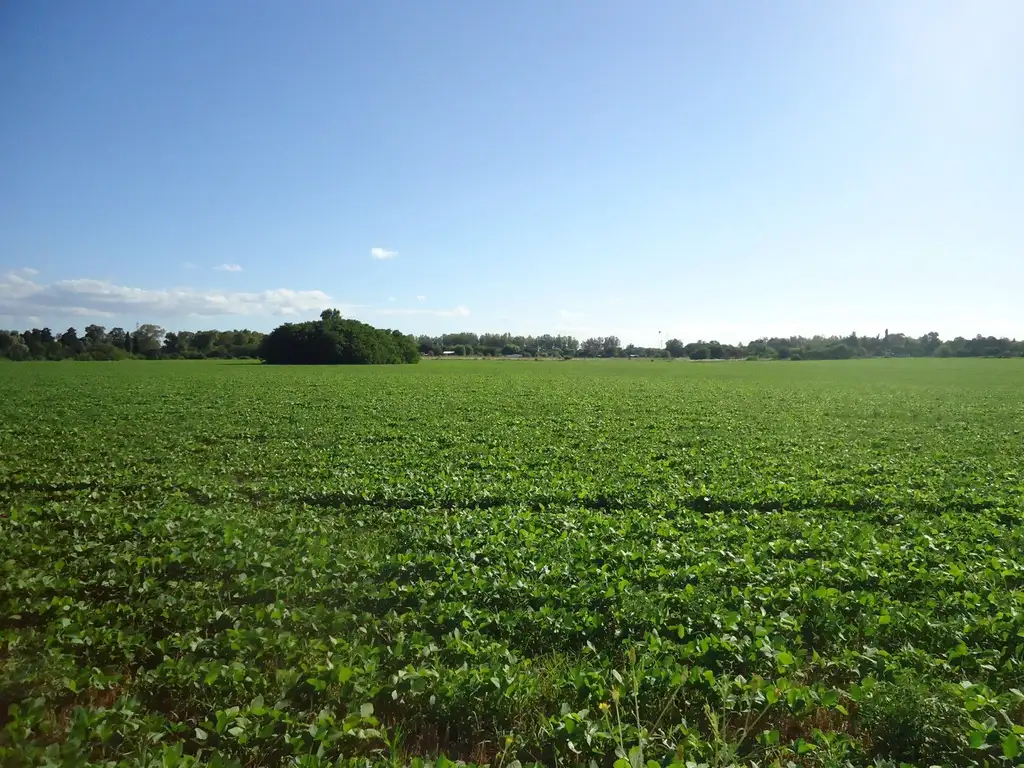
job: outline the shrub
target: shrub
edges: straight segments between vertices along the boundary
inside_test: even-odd
[[[925,761],[949,764],[962,754],[965,745],[956,736],[969,730],[965,711],[957,698],[955,686],[937,681],[928,681],[914,673],[906,673],[893,683],[879,683],[870,696],[861,702],[858,717],[861,726],[870,736],[871,750],[875,757],[914,763]]]
[[[113,361],[130,359],[132,356],[120,348],[110,344],[100,344],[78,354],[75,359],[83,361]]]
[[[260,356],[268,364],[390,364],[419,362],[420,354],[414,340],[398,331],[379,329],[356,320],[342,319],[338,310],[324,310],[319,321],[283,324],[267,335],[260,346]]]

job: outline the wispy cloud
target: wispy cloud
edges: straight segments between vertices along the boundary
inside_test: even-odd
[[[567,325],[565,326],[557,326],[553,329],[557,332],[577,335],[590,334],[596,329],[591,326]]]
[[[70,307],[60,310],[65,314],[78,317],[93,318],[108,318],[116,316],[114,312],[86,307]]]
[[[373,247],[370,251],[371,257],[378,260],[385,260],[394,258],[398,255],[398,251],[380,247]]]
[[[164,317],[237,315],[248,316],[273,315],[292,315],[311,312],[331,305],[331,296],[319,290],[272,289],[259,292],[224,292],[189,288],[147,289],[122,286],[104,280],[86,279],[63,280],[47,284],[37,283],[14,271],[0,276],[0,313],[21,316],[59,316],[108,317],[119,314],[146,314]]]
[[[219,271],[232,272],[239,272],[243,271],[242,265],[234,264],[223,264],[214,268]]]
[[[399,308],[380,308],[371,310],[372,313],[382,315],[429,315],[443,317],[466,316],[470,315],[470,310],[464,306],[459,306],[452,309]]]
[[[422,295],[416,295],[416,300],[421,302],[426,301],[426,296]]]
[[[14,273],[22,276],[23,277],[32,277],[39,274],[38,270],[30,267],[24,267],[13,270]]]

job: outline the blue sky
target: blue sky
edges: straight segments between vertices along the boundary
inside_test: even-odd
[[[0,6],[0,311],[0,327],[161,324],[170,329],[248,327],[262,330],[336,306],[349,316],[418,334],[462,330],[619,335],[624,342],[657,343],[658,335],[741,341],[762,335],[899,331],[1024,336],[1024,4],[1018,0],[817,2],[530,0],[512,3],[424,2],[130,2],[46,3],[12,0]]]

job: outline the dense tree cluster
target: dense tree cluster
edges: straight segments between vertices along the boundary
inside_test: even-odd
[[[420,356],[414,340],[398,331],[379,329],[359,321],[342,318],[338,310],[324,310],[319,321],[283,324],[264,338],[258,354],[265,362],[275,364],[389,364],[418,362]]]
[[[446,352],[461,356],[472,356],[577,357],[619,357],[633,355],[643,357],[661,356],[664,352],[658,348],[640,347],[631,344],[623,348],[618,337],[613,336],[589,338],[582,342],[573,336],[548,334],[537,336],[492,333],[478,334],[470,332],[462,332],[433,336],[420,335],[416,340],[421,355],[440,355]]]
[[[584,342],[567,335],[524,336],[505,333],[454,333],[413,339],[395,331],[383,331],[353,320],[342,320],[335,310],[328,310],[314,323],[286,324],[268,336],[251,330],[167,332],[157,325],[145,324],[132,331],[89,324],[81,336],[73,327],[58,335],[47,328],[23,331],[0,331],[0,358],[15,360],[113,360],[133,358],[162,359],[248,358],[272,356],[275,361],[374,362],[408,361],[420,355],[556,357],[663,357],[701,359],[845,359],[859,357],[1011,357],[1024,355],[1024,341],[991,336],[959,337],[943,341],[935,331],[916,338],[899,333],[865,336],[763,337],[745,344],[733,345],[712,341],[683,342],[678,339],[668,339],[663,348],[623,345],[616,336],[587,338]]]
[[[586,357],[663,357],[701,359],[846,359],[856,357],[913,357],[930,356],[953,357],[1008,357],[1024,355],[1024,341],[980,335],[970,339],[959,337],[944,342],[935,331],[916,338],[897,333],[862,338],[855,333],[848,336],[780,337],[760,338],[745,344],[732,345],[715,341],[697,341],[685,344],[678,339],[668,339],[663,348],[628,345],[623,347],[617,336],[587,338],[582,342],[571,336],[515,336],[508,334],[463,332],[436,336],[417,337],[418,350],[425,355],[440,355],[446,352],[461,356]]]
[[[732,345],[711,341],[702,341],[686,344],[674,339],[665,344],[668,351],[673,357],[688,357],[692,359],[736,359],[745,358],[802,360],[847,359],[861,357],[1007,357],[1024,356],[1024,341],[978,335],[971,339],[958,337],[944,342],[935,331],[916,338],[900,333],[886,333],[871,337],[854,334],[847,336],[782,337],[760,338],[743,345]]]
[[[119,327],[108,330],[103,326],[88,325],[81,337],[74,327],[57,336],[48,328],[23,331],[0,331],[0,357],[15,360],[117,360],[135,358],[162,359],[256,358],[264,334],[248,330],[167,332],[158,325],[144,324],[132,332]]]
[[[440,355],[444,352],[453,352],[457,355],[488,356],[515,355],[538,356],[550,356],[575,355],[580,347],[579,341],[571,336],[553,335],[533,336],[514,335],[507,333],[487,333],[479,335],[471,332],[462,332],[433,336],[419,336],[416,340],[419,352],[424,355]]]

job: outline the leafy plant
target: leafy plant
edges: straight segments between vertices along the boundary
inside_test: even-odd
[[[525,365],[480,361],[386,367],[300,368],[181,361],[123,367],[24,363],[4,370],[0,417],[0,764],[221,765],[563,765],[886,764],[1013,765],[1024,740],[1024,526],[1024,418],[1019,399],[1024,369],[1013,362],[949,359],[765,365],[636,366],[624,360]]]

